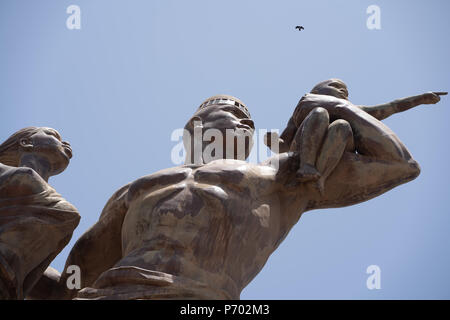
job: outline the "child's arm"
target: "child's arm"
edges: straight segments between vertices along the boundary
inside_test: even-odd
[[[446,95],[448,92],[429,92],[424,94],[398,99],[388,103],[372,106],[359,106],[359,108],[368,113],[372,116],[379,120],[385,119],[393,114],[405,111],[422,104],[434,104],[440,101],[440,95]]]

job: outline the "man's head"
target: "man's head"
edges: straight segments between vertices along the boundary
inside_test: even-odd
[[[333,96],[337,98],[344,99],[348,100],[348,91],[347,87],[343,81],[339,79],[330,79],[319,83],[311,90],[311,93],[316,94],[326,95]]]
[[[211,151],[214,158],[231,158],[243,160],[247,158],[250,153],[252,145],[252,137],[254,130],[254,123],[250,118],[250,114],[246,106],[238,99],[234,97],[226,95],[216,95],[205,100],[200,106],[191,119],[187,122],[183,139],[185,147],[189,155],[194,155],[194,137],[201,138],[201,150],[204,162],[209,162],[205,155],[211,156]],[[215,146],[214,152],[210,149]],[[202,137],[198,136],[201,131]],[[197,154],[200,150],[196,150]]]
[[[72,156],[72,150],[69,143],[62,140],[60,135],[55,129],[44,127],[28,127],[20,130],[15,133],[0,145],[0,162],[6,165],[19,167],[22,158],[31,156],[37,159],[37,161],[45,162],[49,167],[49,171],[50,175],[55,175],[60,173],[66,169]]]

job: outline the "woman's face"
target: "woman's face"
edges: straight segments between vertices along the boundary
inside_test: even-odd
[[[27,139],[23,139],[26,141],[21,141],[22,146],[27,146],[27,152],[37,154],[48,161],[50,165],[52,175],[60,173],[67,167],[72,156],[72,150],[69,143],[61,140],[59,133],[55,130],[51,128],[41,127],[37,132]]]

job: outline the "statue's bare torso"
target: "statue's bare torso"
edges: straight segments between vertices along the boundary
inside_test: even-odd
[[[286,232],[280,220],[280,200],[277,194],[271,192],[271,186],[275,177],[275,170],[266,166],[259,166],[236,160],[217,160],[199,167],[185,166],[167,169],[141,178],[130,184],[126,198],[127,211],[122,228],[122,245],[123,257],[115,266],[132,266],[171,274],[206,283],[212,286],[224,287],[233,292],[228,295],[233,298],[259,272]]]

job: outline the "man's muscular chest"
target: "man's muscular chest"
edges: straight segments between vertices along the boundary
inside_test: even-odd
[[[250,188],[245,184],[246,170],[244,166],[220,163],[221,165],[211,165],[207,164],[200,167],[180,167],[163,170],[154,174],[140,178],[130,185],[128,196],[128,209],[123,226],[125,251],[141,246],[143,242],[148,243],[152,247],[157,247],[160,240],[165,246],[174,241],[178,243],[192,243],[196,235],[206,233],[215,228],[217,234],[227,234],[227,238],[231,237],[234,229],[243,223],[246,218],[250,214],[253,203]]]
[[[182,193],[187,197],[190,192],[198,193],[202,196],[207,197],[212,196],[223,200],[228,199],[236,193],[244,190],[248,185],[246,180],[247,172],[246,164],[243,162],[221,163],[220,165],[213,162],[200,166],[184,166],[166,169],[144,177],[140,178],[131,184],[128,194],[128,201],[131,202],[139,198],[153,195],[158,197],[163,196],[168,193]]]
[[[195,216],[201,208],[207,206],[223,211],[230,207],[234,201],[245,195],[249,196],[250,189],[246,180],[247,171],[245,162],[230,162],[232,163],[221,162],[220,164],[212,163],[197,167],[184,166],[163,170],[151,175],[143,177],[135,181],[130,187],[128,197],[128,202],[131,206],[137,202],[141,203],[146,202],[146,207],[157,211],[162,214],[170,212],[179,216],[188,214]]]

